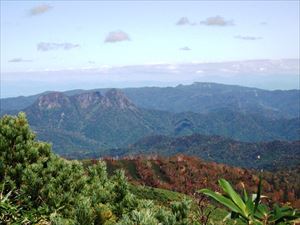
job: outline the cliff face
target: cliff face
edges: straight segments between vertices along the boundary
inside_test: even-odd
[[[35,104],[37,105],[40,110],[48,110],[60,108],[68,106],[70,104],[70,100],[67,96],[60,92],[51,92],[51,93],[44,95],[40,96],[36,102]]]
[[[76,95],[70,97],[60,92],[52,92],[48,94],[40,96],[37,100],[33,105],[37,105],[40,110],[48,110],[62,108],[70,106],[79,106],[78,109],[84,109],[96,107],[104,109],[111,108],[116,108],[124,110],[129,109],[136,109],[136,107],[120,90],[114,89],[108,90],[103,96],[99,91],[93,92],[89,92],[83,93]]]
[[[136,109],[136,107],[124,94],[124,93],[119,90],[115,89],[110,89],[112,90],[107,91],[105,95],[106,100],[107,98],[106,105],[108,107],[115,107],[121,109]]]

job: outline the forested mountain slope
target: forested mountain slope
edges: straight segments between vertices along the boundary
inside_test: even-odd
[[[190,135],[196,133],[208,135],[218,135],[242,141],[248,141],[252,142],[278,140],[299,140],[299,134],[300,120],[296,118],[292,119],[273,119],[258,115],[241,113],[226,109],[204,114],[190,112],[174,113],[163,111],[146,109],[138,107],[119,90],[111,89],[104,94],[97,92],[87,92],[70,96],[60,92],[52,92],[41,96],[31,105],[24,110],[27,115],[29,120],[40,139],[52,142],[55,150],[60,153],[64,152],[79,151],[99,151],[110,148],[126,147],[144,137],[152,135],[160,135],[177,136]]]

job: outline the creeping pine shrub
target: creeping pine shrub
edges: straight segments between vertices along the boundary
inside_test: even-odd
[[[75,207],[75,225],[82,225],[89,224],[93,224],[95,220],[95,217],[91,203],[89,199],[90,198],[82,197],[78,199],[78,202]]]
[[[124,172],[118,171],[113,177],[108,177],[105,162],[100,162],[85,169],[81,162],[64,160],[52,153],[51,147],[48,143],[37,141],[29,126],[24,113],[19,113],[18,116],[3,116],[0,121],[0,221],[5,224],[68,225],[109,225],[116,224],[125,225],[129,224],[150,225],[155,224],[178,225],[188,224],[189,207],[188,202],[174,203],[172,210],[160,207],[147,200],[139,199],[131,193]]]
[[[175,216],[177,222],[181,225],[185,225],[189,224],[189,220],[188,217],[191,205],[191,201],[187,199],[185,199],[181,202],[176,202],[172,204],[171,203],[171,208],[173,213]]]

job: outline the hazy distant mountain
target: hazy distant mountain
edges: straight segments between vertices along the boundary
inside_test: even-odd
[[[125,147],[135,142],[141,138],[152,135],[160,135],[177,136],[190,135],[196,133],[208,135],[219,135],[243,141],[250,141],[254,142],[258,141],[281,140],[298,140],[300,123],[299,119],[272,119],[256,114],[243,113],[225,108],[216,110],[212,112],[204,114],[189,112],[174,113],[165,111],[146,109],[138,107],[119,90],[111,89],[104,94],[97,92],[85,92],[69,96],[63,93],[57,92],[53,92],[39,96],[35,102],[24,110],[27,114],[30,124],[37,133],[40,139],[52,142],[55,151],[61,154],[66,154],[72,152],[82,156],[87,152],[100,151],[111,148]]]
[[[59,70],[50,68],[46,71],[35,71],[19,73],[6,73],[2,71],[2,76],[10,79],[1,79],[2,90],[1,91],[2,97],[21,95],[29,95],[35,93],[43,92],[46,90],[54,90],[58,91],[82,88],[83,89],[92,89],[100,87],[114,87],[118,88],[131,87],[154,86],[174,86],[178,84],[189,84],[193,82],[211,82],[254,87],[271,90],[280,89],[300,89],[299,82],[299,59],[295,58],[293,59],[265,59],[234,61],[206,62],[195,61],[187,63],[156,63],[129,65],[112,66],[95,64],[85,68],[72,68]],[[69,82],[62,82],[67,80]]]
[[[276,118],[292,118],[299,117],[300,105],[300,90],[282,90],[270,91],[254,88],[231,85],[226,85],[211,83],[195,83],[191,85],[181,85],[174,87],[158,88],[160,87],[129,88],[121,89],[131,100],[136,105],[143,108],[168,111],[173,112],[182,112],[209,113],[221,110],[226,110],[243,113],[261,115],[265,117]],[[21,110],[29,106],[43,94],[33,96],[1,99],[1,113],[13,110]],[[77,90],[65,92],[65,94],[69,96],[91,91]],[[108,89],[96,89],[102,92]]]
[[[290,118],[299,117],[300,103],[300,90],[282,90],[270,91],[254,88],[250,88],[232,85],[227,85],[211,83],[195,83],[191,85],[180,85],[174,88],[161,88],[153,87],[145,88],[125,89],[124,91],[129,98],[138,105],[142,107],[154,109],[163,110],[174,112],[183,112],[188,111],[200,113],[208,113],[218,111],[221,109],[226,109],[238,112],[262,115],[268,117],[277,118],[281,117],[286,118]]]

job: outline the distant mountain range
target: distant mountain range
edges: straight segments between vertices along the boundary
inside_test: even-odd
[[[137,107],[120,91],[112,88],[103,95],[99,92],[87,92],[70,96],[58,92],[54,92],[41,96],[31,105],[24,109],[28,116],[30,123],[38,133],[39,138],[53,142],[55,150],[64,149],[88,149],[92,150],[103,148],[122,147],[135,142],[139,139],[146,136],[159,134],[163,135],[176,136],[189,135],[195,133],[210,135],[219,135],[232,138],[243,141],[293,140],[299,139],[299,119],[273,119],[255,114],[246,114],[226,109],[219,109],[214,112],[203,114],[189,112],[175,113],[164,111],[145,109]]]
[[[271,91],[234,85],[227,85],[212,83],[201,83],[197,82],[190,85],[179,85],[175,87],[167,87],[163,88],[157,87],[128,88],[120,89],[136,106],[143,108],[161,110],[173,112],[183,112],[208,113],[217,111],[221,109],[225,109],[243,113],[257,114],[272,118],[292,118],[299,117],[300,107],[300,90],[279,90]],[[15,110],[19,111],[31,105],[42,95],[49,93],[49,91],[41,94],[25,97],[21,97],[0,99],[0,108],[2,113]],[[83,90],[75,90],[63,92],[65,95],[70,96],[81,93],[98,91],[102,93],[109,89],[96,89],[91,91]]]
[[[196,83],[186,86],[180,85],[174,88],[135,88],[119,90],[115,89],[104,89],[93,91],[76,90],[67,92],[49,92],[34,96],[5,99],[1,99],[1,114],[9,113],[14,114],[20,111],[26,112],[31,126],[37,133],[39,139],[52,142],[54,151],[63,156],[72,158],[95,157],[106,155],[121,155],[141,153],[159,153],[165,155],[171,155],[179,153],[200,156],[205,159],[250,168],[266,168],[271,169],[283,165],[288,161],[291,165],[295,165],[299,160],[299,142],[300,138],[299,99],[299,90],[281,91],[268,91],[245,87],[206,83]],[[267,143],[253,143],[255,142],[269,142]]]
[[[225,109],[237,112],[262,115],[266,117],[277,118],[292,118],[299,117],[300,103],[300,90],[282,90],[270,91],[254,88],[250,88],[232,85],[227,85],[211,83],[195,83],[191,85],[180,85],[174,88],[159,88],[155,87],[131,89],[125,89],[124,92],[134,103],[141,107],[174,112],[184,112],[189,111],[199,113],[211,113]]]

